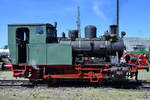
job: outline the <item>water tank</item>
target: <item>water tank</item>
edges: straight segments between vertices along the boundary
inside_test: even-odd
[[[85,38],[96,38],[96,34],[97,28],[96,27],[92,25],[89,25],[85,27]]]
[[[78,38],[78,30],[69,30],[68,34],[69,32],[69,38],[74,38],[72,39]]]

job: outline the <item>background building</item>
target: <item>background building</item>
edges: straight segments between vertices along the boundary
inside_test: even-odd
[[[135,49],[133,48],[139,45],[142,45],[146,47],[146,51],[150,51],[150,38],[146,38],[136,37],[126,37],[125,39],[124,37],[124,42],[126,46],[127,51],[132,51]]]

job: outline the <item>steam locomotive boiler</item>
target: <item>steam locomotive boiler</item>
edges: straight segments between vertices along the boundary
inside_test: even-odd
[[[92,26],[90,25],[85,27],[85,38],[78,38],[78,31],[76,30],[70,30],[69,33],[69,38],[61,38],[58,43],[62,44],[69,45],[72,47],[73,62],[74,63],[80,59],[79,63],[80,62],[84,63],[85,62],[80,60],[83,58],[88,58],[92,57],[96,59],[100,59],[96,61],[104,60],[104,57],[107,62],[118,63],[117,61],[113,62],[114,57],[118,57],[118,60],[121,57],[125,48],[123,41],[119,36],[117,33],[117,25],[110,26],[111,32],[107,34],[107,32],[105,35],[98,38],[96,36],[96,30],[97,30],[95,26]],[[97,64],[101,62],[96,62]]]
[[[10,52],[10,56],[12,60],[12,69],[14,77],[22,77],[29,78],[31,81],[36,82],[40,80],[48,80],[52,82],[56,82],[58,80],[72,79],[75,80],[88,80],[91,82],[100,82],[104,79],[108,78],[111,79],[120,76],[127,77],[125,76],[130,76],[129,73],[131,73],[132,66],[130,65],[120,64],[120,59],[122,55],[125,48],[122,37],[126,34],[123,32],[120,38],[119,36],[118,29],[117,25],[110,25],[110,31],[106,31],[104,35],[100,37],[96,37],[96,33],[97,27],[90,25],[85,27],[85,38],[78,38],[78,30],[69,30],[69,37],[65,37],[65,33],[62,33],[62,37],[57,37],[57,24],[55,23],[54,25],[48,24],[8,24],[8,41]],[[134,76],[133,72],[132,76]]]

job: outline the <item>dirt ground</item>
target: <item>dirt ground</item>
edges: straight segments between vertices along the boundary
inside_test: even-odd
[[[67,85],[63,86],[64,85],[58,86],[49,86],[51,87],[45,86],[26,87],[17,86],[15,87],[10,86],[4,87],[5,86],[0,86],[0,100],[150,100],[150,89],[141,89],[143,90],[128,88],[130,89],[119,88],[115,88],[110,86],[108,87],[98,87],[87,85],[84,88],[84,84],[83,86],[79,86],[73,85],[72,86],[68,84],[68,87]],[[12,77],[12,73],[8,71],[4,71],[6,72],[0,72],[0,80],[19,80]],[[150,72],[146,73],[147,72],[139,72],[139,79],[142,80],[146,81],[146,80],[150,81]],[[70,83],[73,84],[77,84],[75,83]],[[20,80],[22,80],[21,78]]]

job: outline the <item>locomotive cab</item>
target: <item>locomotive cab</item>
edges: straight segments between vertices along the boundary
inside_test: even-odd
[[[59,64],[66,65],[71,65],[72,63],[72,47],[68,45],[59,44],[58,42],[57,33],[56,26],[57,28],[57,23],[53,24],[55,25],[49,24],[9,24],[8,27],[8,43],[10,51],[10,56],[12,60],[12,64],[17,65],[17,66],[20,64],[26,64],[27,66],[34,65],[41,65],[39,66],[46,65],[55,65]]]
[[[44,43],[45,38],[44,40],[45,33],[44,28],[44,24],[9,24],[8,27],[8,43],[10,51],[10,56],[12,59],[12,64],[24,64],[28,63],[28,60],[29,56],[28,58],[29,48],[30,44],[35,43]]]

